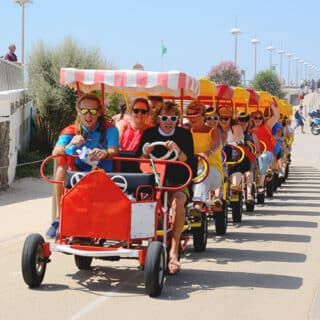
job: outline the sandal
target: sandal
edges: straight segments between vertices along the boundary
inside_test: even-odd
[[[177,258],[170,258],[168,265],[168,270],[170,275],[173,275],[179,272],[181,268],[181,264],[175,259]]]

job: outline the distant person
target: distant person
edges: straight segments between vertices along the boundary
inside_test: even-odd
[[[17,57],[15,53],[16,49],[16,48],[15,44],[10,44],[8,48],[9,50],[9,51],[5,56],[5,60],[15,63],[17,63]]]
[[[160,96],[149,96],[148,98],[150,102],[150,111],[148,124],[151,126],[153,126],[157,125],[157,120],[155,117],[155,116],[157,113],[157,109],[161,106],[163,102],[163,98]]]
[[[295,111],[296,127],[295,125],[294,130],[298,127],[300,126],[301,128],[301,133],[305,133],[304,128],[304,121],[306,120],[303,116],[303,105],[300,105],[299,109]]]
[[[119,113],[112,116],[112,119],[115,125],[120,121],[123,120],[130,120],[131,118],[127,111],[127,108],[126,103],[121,103],[119,107],[120,108],[120,112]]]
[[[313,78],[311,81],[311,83],[310,87],[312,94],[315,90],[315,82]]]

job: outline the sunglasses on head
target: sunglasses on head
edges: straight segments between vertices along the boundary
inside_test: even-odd
[[[256,120],[263,120],[263,117],[259,116],[253,118]]]
[[[207,116],[206,119],[206,121],[214,120],[217,121],[219,120],[219,116]]]
[[[165,122],[169,120],[173,122],[176,122],[179,118],[178,116],[174,116],[162,115],[157,116],[159,117],[162,122]]]
[[[135,108],[131,110],[136,114],[140,113],[139,112],[143,115],[145,115],[149,112],[148,111],[147,109],[143,109]]]
[[[81,108],[80,111],[81,114],[84,115],[88,114],[89,113],[92,115],[97,115],[99,111],[97,110],[99,109],[91,109],[85,108]]]
[[[223,121],[227,121],[231,119],[230,117],[220,117],[220,120]]]

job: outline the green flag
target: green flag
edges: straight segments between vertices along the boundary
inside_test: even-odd
[[[161,45],[161,47],[162,51],[161,49],[162,55],[163,56],[167,53],[167,49],[164,44],[162,40]]]

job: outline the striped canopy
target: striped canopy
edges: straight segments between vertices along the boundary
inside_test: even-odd
[[[180,71],[158,72],[135,70],[92,70],[69,68],[62,68],[60,72],[60,84],[67,85],[83,92],[88,92],[96,90],[102,90],[107,93],[116,93],[132,95],[159,95],[169,97],[189,97],[194,99],[199,95],[200,85],[198,80]]]

